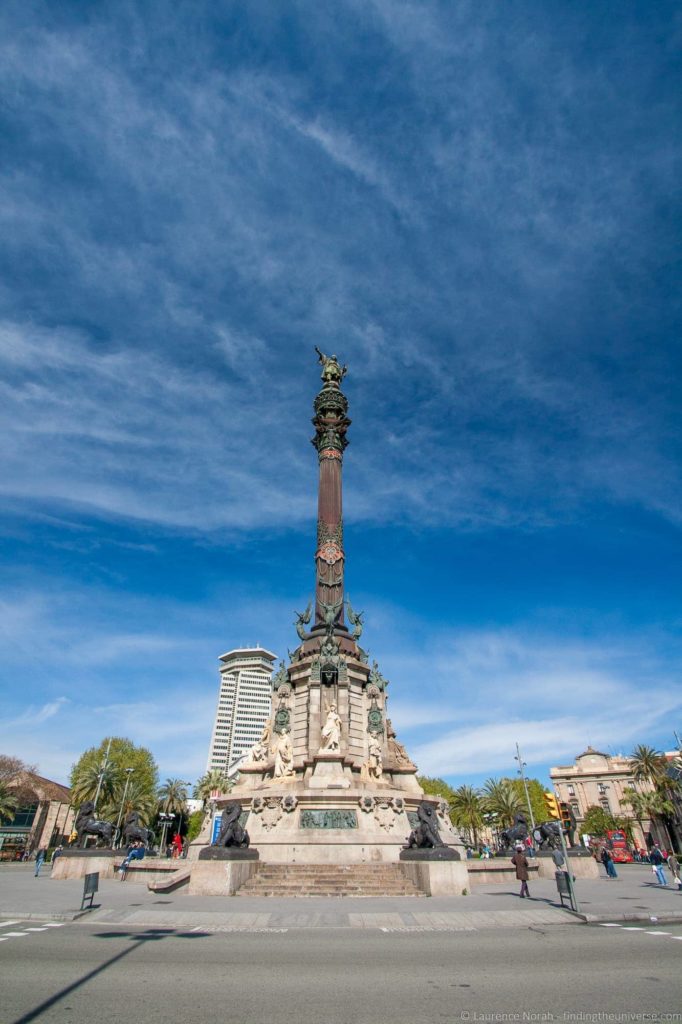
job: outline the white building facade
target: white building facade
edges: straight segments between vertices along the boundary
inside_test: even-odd
[[[225,771],[257,742],[271,713],[271,680],[276,655],[260,647],[234,649],[220,657],[220,685],[217,710],[212,735],[206,771],[216,770]]]

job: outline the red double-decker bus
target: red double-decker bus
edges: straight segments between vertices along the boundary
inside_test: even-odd
[[[621,830],[607,830],[606,835],[607,845],[612,855],[614,862],[619,863],[628,863],[633,862],[633,856],[629,848],[625,832]]]

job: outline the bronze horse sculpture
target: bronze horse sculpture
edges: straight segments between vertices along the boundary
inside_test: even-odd
[[[94,836],[103,841],[104,847],[112,847],[114,841],[118,835],[118,829],[111,823],[96,818],[95,805],[93,801],[86,801],[80,807],[74,823],[74,828],[77,834],[75,846],[79,848],[85,848],[88,836]]]
[[[516,843],[524,843],[529,834],[527,819],[523,813],[516,813],[514,820],[514,824],[508,829],[501,832],[499,837],[501,849],[504,850],[509,848]]]
[[[140,824],[140,817],[138,812],[132,811],[126,816],[122,832],[124,846],[130,844],[131,842],[140,841],[144,843],[146,848],[150,848],[154,845],[155,839],[155,834],[152,830],[145,827]]]
[[[533,841],[538,849],[556,849],[561,847],[560,824],[553,820],[538,824],[532,834]],[[526,818],[523,813],[518,813],[514,820],[514,825],[500,833],[500,843],[502,852],[517,843],[524,843],[530,834]]]

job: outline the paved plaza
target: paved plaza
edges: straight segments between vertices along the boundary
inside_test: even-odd
[[[103,880],[95,900],[95,909],[80,915],[82,880],[51,881],[49,867],[36,879],[30,865],[3,865],[0,869],[0,920],[15,917],[63,921],[78,920],[177,928],[202,927],[236,929],[292,927],[309,928],[448,928],[460,930],[554,924],[619,921],[682,921],[682,893],[672,886],[662,888],[653,884],[651,869],[646,865],[620,866],[618,880],[598,879],[579,880],[576,885],[582,917],[577,917],[561,906],[553,880],[537,879],[533,881],[530,900],[519,900],[516,883],[476,885],[470,895],[461,897],[357,898],[300,898],[294,899],[190,896],[181,890],[170,894],[151,893],[142,881]]]

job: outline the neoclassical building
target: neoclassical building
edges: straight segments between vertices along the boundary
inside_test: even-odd
[[[632,810],[624,800],[624,789],[635,787],[631,758],[623,755],[610,755],[588,746],[585,751],[578,755],[572,765],[551,767],[550,776],[559,800],[569,804],[576,819],[578,833],[582,828],[582,823],[588,809],[593,806],[599,806],[615,816],[623,816],[631,819],[635,844],[639,847],[647,846],[647,835],[658,841],[665,842],[665,837],[652,830],[652,821],[644,818],[641,825],[633,819]],[[636,788],[640,790],[652,788],[647,782],[637,781]]]

